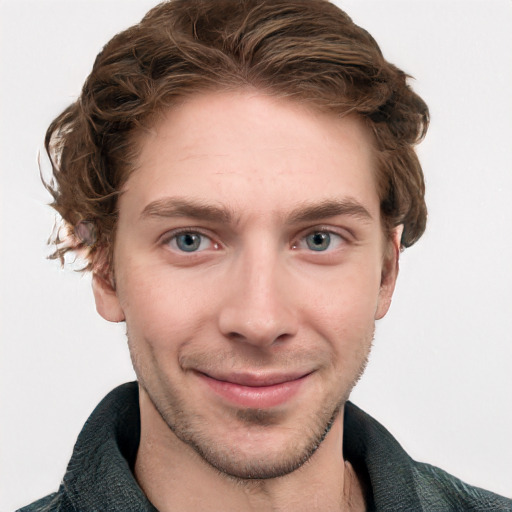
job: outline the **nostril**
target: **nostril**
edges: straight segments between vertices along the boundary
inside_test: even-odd
[[[243,341],[245,337],[241,334],[233,331],[234,332],[231,332],[227,333],[227,337],[236,341]]]
[[[290,336],[295,335],[298,327],[297,315],[292,302],[286,297],[277,297],[267,293],[256,293],[254,287],[250,289],[244,288],[245,293],[240,296],[234,294],[222,306],[218,316],[218,328],[225,338],[235,342],[241,342],[258,346],[269,346],[281,343]]]
[[[274,334],[276,333],[267,332],[263,329],[257,332],[253,331],[246,334],[234,331],[230,331],[224,335],[233,342],[245,343],[257,346],[274,346],[284,344],[291,336],[291,334],[287,332]]]

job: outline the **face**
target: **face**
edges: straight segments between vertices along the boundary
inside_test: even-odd
[[[207,462],[226,474],[242,478],[270,478],[291,472],[309,459],[334,422],[340,421],[340,412],[368,357],[376,320],[386,314],[396,277],[397,236],[391,245],[382,232],[371,139],[362,122],[354,117],[337,118],[308,110],[302,105],[254,93],[242,92],[200,95],[169,112],[142,140],[138,167],[129,178],[119,200],[119,221],[114,253],[115,289],[98,275],[94,279],[98,311],[110,321],[126,320],[130,350],[143,395],[141,416],[152,407],[166,423],[170,435],[192,447]]]

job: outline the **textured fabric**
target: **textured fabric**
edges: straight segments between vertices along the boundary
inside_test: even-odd
[[[156,510],[147,499],[137,484],[132,473],[140,435],[140,423],[137,384],[133,382],[119,387],[113,391],[100,403],[86,423],[78,438],[72,457],[62,483],[58,491],[22,509],[17,512],[147,512]],[[512,511],[512,500],[466,484],[438,468],[413,461],[385,428],[350,402],[346,406],[344,424],[344,457],[348,459],[366,486],[368,510],[396,512],[427,512]]]
[[[502,497],[490,492],[467,484],[436,467],[414,461],[384,427],[353,404],[347,403],[344,425],[344,456],[351,461],[355,469],[362,474],[367,473],[370,481],[371,497],[374,501],[369,506],[369,510],[396,512],[443,512],[494,511],[512,511],[512,500]]]
[[[75,445],[72,457],[58,492],[40,500],[20,510],[24,512],[115,512],[147,512],[156,510],[147,499],[135,480],[132,472],[138,447],[140,434],[140,421],[138,401],[138,385],[133,382],[119,387],[107,395],[90,416],[80,434]]]

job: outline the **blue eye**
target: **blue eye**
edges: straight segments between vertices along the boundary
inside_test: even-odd
[[[210,248],[212,245],[212,241],[206,236],[196,232],[190,231],[182,232],[175,235],[168,241],[169,245],[175,250],[189,253],[201,251]]]
[[[187,233],[176,236],[176,243],[178,248],[186,252],[193,252],[198,250],[201,244],[201,236],[197,234],[193,233]]]
[[[320,253],[323,252],[329,252],[340,247],[345,241],[344,237],[334,232],[325,230],[317,230],[309,233],[300,238],[297,242],[293,244],[293,249],[298,249]]]
[[[331,243],[331,235],[326,232],[322,232],[318,231],[320,232],[315,232],[310,234],[306,236],[306,243],[309,249],[315,251],[325,251],[330,247]]]

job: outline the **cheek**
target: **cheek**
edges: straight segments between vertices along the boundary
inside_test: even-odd
[[[368,273],[367,269],[354,270],[349,272],[344,272],[325,281],[323,287],[318,287],[310,293],[303,305],[304,316],[309,317],[319,331],[323,333],[326,338],[333,340],[340,349],[349,345],[353,347],[353,344],[372,337],[374,328],[374,319],[377,306],[380,286],[380,275],[378,271]]]
[[[124,272],[120,280],[123,284],[118,291],[122,307],[125,314],[128,331],[133,340],[143,340],[157,348],[164,349],[186,341],[194,336],[205,324],[207,319],[210,315],[211,303],[202,289],[200,281],[196,280],[188,280],[182,282],[169,272],[154,269],[131,267]]]

